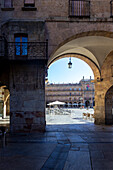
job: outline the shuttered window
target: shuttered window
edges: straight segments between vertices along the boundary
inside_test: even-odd
[[[10,8],[14,5],[11,4],[13,4],[12,1],[13,0],[4,0],[4,7],[6,8]]]
[[[82,16],[86,17],[90,16],[90,1],[86,0],[69,0],[69,9],[70,9],[69,13],[70,11],[69,15],[72,16]]]

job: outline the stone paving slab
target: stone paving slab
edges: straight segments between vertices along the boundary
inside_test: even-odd
[[[70,145],[60,145],[58,144],[53,152],[45,163],[43,167],[42,166],[41,170],[50,169],[57,169],[62,170],[64,168],[65,162],[67,158],[70,147]]]
[[[68,157],[66,162],[65,165],[64,170],[75,170],[73,169],[78,170],[76,169],[81,170],[91,170],[90,156],[89,153],[84,151],[85,152],[75,151],[69,151]]]

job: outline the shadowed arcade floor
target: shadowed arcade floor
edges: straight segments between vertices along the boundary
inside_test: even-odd
[[[50,124],[46,126],[46,132],[44,133],[15,134],[11,135],[12,134],[7,134],[4,142],[2,135],[0,138],[0,170],[40,170],[49,170],[53,169],[58,170],[112,170],[113,168],[113,126],[105,126],[95,125],[91,122],[86,121],[85,123],[77,124]]]

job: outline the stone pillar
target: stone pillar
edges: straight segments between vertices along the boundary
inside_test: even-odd
[[[22,132],[45,131],[45,63],[41,61],[38,61],[34,60],[36,61],[16,62],[11,63],[10,68],[10,103],[11,123],[10,128],[11,126],[11,132]]]
[[[98,82],[96,83],[95,84],[95,108],[94,112],[95,116],[95,124],[105,124],[105,93],[103,84],[105,83],[102,82]]]

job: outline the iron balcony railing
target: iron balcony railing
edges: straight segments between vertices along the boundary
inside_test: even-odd
[[[93,98],[84,98],[84,100],[91,100]]]
[[[82,96],[82,94],[70,94],[72,95],[68,94],[64,94],[66,95],[60,94],[50,94],[45,96],[49,97],[60,96],[62,97],[67,96],[76,96],[74,97],[78,96]]]
[[[77,90],[71,89],[73,90],[67,89],[46,89],[46,91],[50,91],[52,92],[56,91],[54,92],[60,91],[73,92],[79,92],[84,90]]]
[[[46,89],[46,92],[49,92],[47,91],[52,92],[57,92],[61,91],[72,92],[94,92],[95,90],[94,89],[90,89],[86,90],[87,89],[84,90],[80,89],[82,90],[77,90],[71,89],[73,90],[67,89],[53,89],[55,90],[50,89]]]
[[[110,3],[110,14],[112,18],[113,16],[113,0],[111,0]]]
[[[23,43],[17,42],[9,42],[7,46],[7,55],[8,59],[12,60],[21,59],[48,59],[48,43],[47,41],[45,42],[21,42]]]
[[[86,0],[69,0],[69,16],[72,17],[90,17],[90,1]]]

